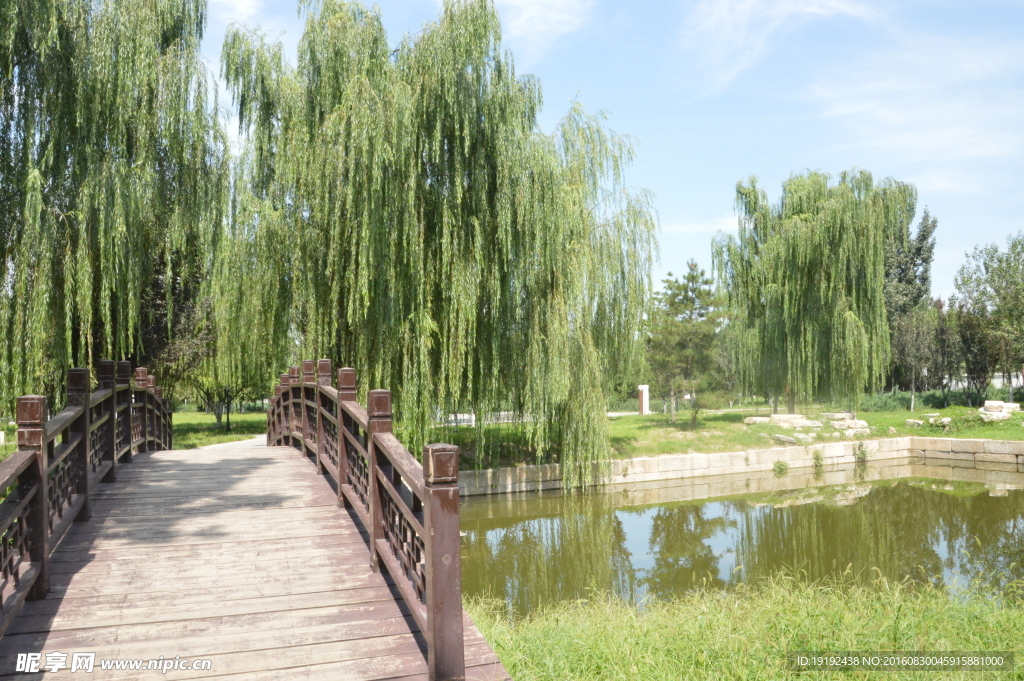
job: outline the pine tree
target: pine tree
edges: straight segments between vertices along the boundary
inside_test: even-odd
[[[691,409],[691,428],[695,428],[701,400],[698,394],[703,392],[716,358],[714,353],[717,325],[713,280],[691,259],[687,272],[681,280],[669,273],[663,284],[663,290],[655,295],[649,325],[648,355],[650,367],[661,385],[661,390],[669,395],[671,407],[671,422],[675,421],[677,392],[682,389]]]

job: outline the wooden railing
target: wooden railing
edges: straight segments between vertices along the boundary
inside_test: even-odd
[[[0,602],[0,637],[5,633],[24,601],[43,598],[49,590],[49,559],[73,522],[88,521],[91,515],[90,492],[100,482],[115,482],[118,462],[130,462],[134,453],[172,448],[171,413],[160,389],[144,367],[136,370],[133,383],[129,362],[102,361],[98,365],[98,389],[91,392],[89,371],[81,367],[68,371],[66,408],[50,417],[46,397],[31,395],[17,398],[18,449],[0,464]]]
[[[268,411],[268,445],[295,447],[311,458],[319,470],[335,480],[339,504],[352,509],[368,530],[372,570],[377,571],[383,563],[426,638],[430,678],[439,681],[465,678],[461,585],[458,476],[459,450],[454,445],[436,444],[424,446],[422,467],[392,433],[391,391],[369,390],[367,409],[356,402],[356,372],[349,367],[337,370],[337,388],[332,385],[333,373],[330,360],[306,361],[281,376]]]

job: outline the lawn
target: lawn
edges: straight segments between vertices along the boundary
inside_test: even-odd
[[[467,609],[513,678],[518,681],[607,680],[663,681],[682,679],[764,679],[805,678],[824,679],[877,678],[868,672],[814,672],[798,674],[788,669],[788,651],[1014,651],[1020,658],[1024,611],[1021,606],[1022,584],[1014,583],[1000,595],[977,588],[954,597],[942,588],[887,582],[859,585],[849,578],[809,584],[782,574],[755,586],[742,586],[730,591],[697,591],[670,601],[648,603],[644,608],[598,593],[588,600],[556,605],[523,618],[511,617],[501,600],[468,600]],[[1024,678],[1019,660],[1015,672],[885,672],[885,679],[931,679]]]
[[[769,410],[763,408],[700,412],[696,429],[690,428],[689,412],[679,412],[674,424],[666,413],[612,416],[607,419],[612,458],[627,458],[668,454],[737,451],[780,446],[769,437],[773,434],[791,435],[795,432],[778,426],[760,425],[745,426],[744,417],[771,415]],[[860,439],[875,439],[907,435],[1008,440],[1024,440],[1023,413],[1017,413],[1009,422],[983,423],[975,409],[955,406],[936,410],[857,412],[857,418],[867,422],[873,433]],[[438,427],[431,435],[431,440],[459,445],[461,451],[461,468],[466,470],[557,462],[557,452],[541,461],[537,460],[522,426],[515,424],[489,424],[484,427],[485,445],[480,447],[476,427]],[[924,414],[938,414],[938,418],[950,417],[954,421],[948,429],[928,424]],[[828,426],[819,432],[814,444],[847,440],[845,436],[835,439],[829,436],[835,432]],[[823,411],[839,411],[808,404],[799,411],[813,420]],[[923,427],[906,426],[907,418],[926,421]]]
[[[769,436],[774,433],[792,435],[794,431],[767,425],[745,426],[742,419],[755,411],[701,412],[696,429],[691,429],[688,412],[677,414],[676,423],[671,423],[667,414],[614,416],[609,419],[608,430],[614,458],[623,458],[676,453],[734,451],[778,446]],[[981,422],[976,410],[963,407],[951,407],[946,409],[925,411],[859,412],[857,418],[866,421],[873,433],[864,440],[908,435],[1007,440],[1024,440],[1023,414],[1018,413],[1009,421],[994,423]],[[952,426],[947,430],[937,426],[910,427],[905,424],[908,418],[924,420],[924,412],[954,419]],[[832,431],[826,427],[819,434],[816,443],[842,441],[823,436]],[[813,420],[822,409],[807,407],[801,413]],[[758,415],[768,415],[764,409]]]
[[[250,439],[255,436],[266,433],[266,413],[260,413],[232,414],[231,419],[231,432],[225,432],[222,425],[218,426],[212,414],[197,412],[178,412],[173,414],[174,449],[190,449],[203,446]]]

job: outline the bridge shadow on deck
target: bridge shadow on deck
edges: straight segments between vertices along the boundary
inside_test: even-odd
[[[50,591],[46,599],[26,603],[0,642],[0,678],[37,679],[44,675],[14,672],[17,653],[66,653],[69,666],[74,652],[96,652],[95,679],[152,677],[153,671],[100,670],[101,659],[210,659],[210,671],[170,669],[165,678],[306,679],[426,679],[425,643],[409,611],[388,576],[371,572],[365,530],[352,512],[337,507],[337,495],[327,477],[317,476],[311,462],[293,449],[266,446],[255,440],[194,449],[146,453],[117,468],[118,481],[93,490],[92,519],[74,525],[50,560]],[[488,644],[466,618],[467,679],[507,679],[507,675]]]

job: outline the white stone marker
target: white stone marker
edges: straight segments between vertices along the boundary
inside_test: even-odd
[[[638,388],[639,393],[638,397],[639,403],[638,411],[640,415],[646,415],[650,414],[649,399],[649,385],[639,385]]]

